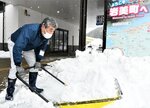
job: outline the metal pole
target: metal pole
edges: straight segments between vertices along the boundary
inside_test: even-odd
[[[46,102],[48,103],[50,101],[47,99],[42,95],[35,90],[34,91],[33,88],[30,86],[29,85],[29,84],[21,78],[18,72],[17,71],[16,75],[18,79],[28,87],[30,88],[28,89],[33,90],[34,93],[35,93]]]
[[[42,68],[43,70],[49,74],[58,81],[64,85],[67,86],[67,84],[66,84],[55,76],[43,67]]]
[[[72,36],[72,52],[74,52],[74,36]]]
[[[85,50],[86,38],[86,27],[87,13],[87,0],[80,0],[80,25],[79,38],[79,50],[84,51]]]
[[[104,21],[103,34],[103,40],[102,53],[106,48],[106,39],[107,25],[107,0],[106,1],[104,0]]]
[[[3,40],[2,45],[2,49],[5,50],[5,42],[4,44],[5,40],[4,42],[5,38],[4,34],[5,36],[4,31],[5,33],[4,29],[5,25],[4,26],[5,22],[5,3],[3,3],[3,37],[2,42]]]

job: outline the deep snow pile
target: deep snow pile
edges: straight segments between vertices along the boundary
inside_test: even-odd
[[[117,96],[117,92],[116,87],[114,80],[114,77],[112,77],[106,69],[107,69],[107,56],[104,55],[104,54],[96,52],[89,54],[89,51],[82,52],[78,51],[76,52],[77,56],[75,59],[66,59],[59,61],[54,62],[49,64],[52,65],[52,71],[61,79],[68,85],[65,89],[61,97],[61,100],[66,101],[80,101],[96,99],[104,98],[108,97],[112,97]]]
[[[56,101],[60,102],[65,101],[79,101],[86,100],[97,99],[116,96],[116,87],[114,79],[117,78],[122,89],[123,93],[122,99],[106,107],[107,108],[148,108],[150,105],[149,99],[150,101],[150,68],[149,70],[150,62],[150,57],[125,57],[120,49],[114,48],[116,49],[108,49],[101,53],[100,51],[88,49],[84,52],[76,51],[76,58],[72,58],[64,59],[50,63],[46,68],[47,69],[67,84],[67,86],[64,86],[44,72],[42,70],[39,74],[38,81],[38,86],[42,87],[46,90],[43,94],[47,98]],[[47,104],[35,94],[30,92],[27,87],[24,86],[21,82],[17,81],[15,94],[14,101],[10,102],[3,102],[5,95],[5,91],[0,93],[0,104],[1,102],[0,108],[28,108],[26,107],[35,108],[53,108],[52,103]]]
[[[117,65],[115,62],[114,58],[117,59],[114,57],[115,53],[111,57],[109,54],[108,59],[109,57],[108,65],[109,69],[115,70],[116,71],[112,71],[112,75],[114,74],[118,79],[122,88],[124,94],[122,99],[120,101],[116,101],[115,104],[113,104],[105,108],[117,108],[115,107],[124,108],[148,108],[150,105],[150,68],[149,69],[150,63],[150,57],[124,57],[124,56],[120,58],[120,64]],[[111,54],[113,53],[108,52]]]

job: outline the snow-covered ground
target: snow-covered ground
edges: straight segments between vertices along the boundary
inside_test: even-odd
[[[10,54],[9,51],[0,51],[0,58],[10,58]]]
[[[68,101],[78,101],[96,99],[104,98],[109,97],[113,97],[117,95],[116,87],[114,79],[117,78],[121,87],[123,94],[122,99],[117,101],[116,102],[105,107],[106,108],[148,108],[150,105],[150,68],[149,70],[150,62],[150,57],[125,57],[120,49],[115,48],[113,49],[106,49],[103,53],[99,52],[101,51],[88,49],[84,52],[76,51],[76,58],[72,58],[64,59],[50,63],[46,68],[48,70],[59,78],[67,84],[67,86],[65,86],[60,83],[49,75],[43,71],[39,72],[38,82],[37,86],[45,88],[44,89],[43,95],[47,98],[53,101],[61,102]],[[28,108],[26,107],[35,108],[53,108],[52,103],[47,103],[45,102],[35,94],[30,92],[30,90],[26,87],[19,81],[17,80],[16,88],[14,96],[14,101],[8,102],[4,102],[5,93],[6,89],[0,93],[0,108]],[[25,80],[28,80],[27,76]]]

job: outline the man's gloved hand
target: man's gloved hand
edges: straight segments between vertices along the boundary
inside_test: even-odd
[[[16,68],[17,72],[22,73],[25,71],[23,67],[19,66],[16,66]]]
[[[42,69],[41,68],[42,66],[40,62],[36,62],[34,66],[35,66],[35,69],[39,69],[41,72]]]

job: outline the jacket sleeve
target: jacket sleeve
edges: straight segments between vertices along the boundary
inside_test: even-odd
[[[29,35],[31,35],[28,30],[27,28],[22,28],[20,33],[18,37],[17,38],[17,39],[13,48],[13,56],[14,62],[16,66],[20,66],[20,65],[22,61],[22,52],[23,50],[26,46],[29,41]]]
[[[44,56],[45,50],[46,52],[48,40],[45,40],[40,47],[39,47],[35,49],[36,61],[38,62],[42,61],[41,60]],[[42,53],[44,54],[41,54]]]

